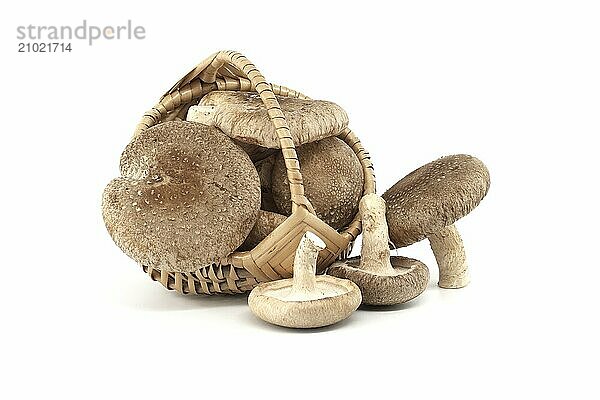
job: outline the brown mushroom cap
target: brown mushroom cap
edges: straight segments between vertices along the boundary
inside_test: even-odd
[[[256,221],[260,205],[260,185],[257,173],[247,154],[216,128],[190,122],[165,122],[142,132],[126,147],[121,159],[121,177],[110,182],[104,191],[102,206],[105,224],[115,243],[129,256],[141,264],[164,270],[181,272],[192,271],[225,257],[241,245]]]
[[[281,148],[278,137],[273,124],[270,120],[265,106],[257,93],[251,92],[213,91],[204,96],[198,104],[202,106],[215,106],[212,117],[214,124],[230,137],[241,141],[269,148]],[[276,96],[288,123],[293,141],[296,146],[339,134],[348,124],[348,117],[344,110],[334,103],[326,101],[292,98]]]
[[[440,158],[415,170],[399,181],[382,195],[387,205],[387,211],[386,215],[389,228],[390,239],[397,247],[403,247],[422,240],[428,235],[452,224],[473,210],[487,194],[490,184],[490,177],[488,169],[481,161],[474,157],[467,155],[460,154]]]
[[[278,210],[273,199],[272,186],[272,173],[276,158],[276,154],[254,163],[259,176],[261,187],[261,209],[264,210],[274,212],[278,212]]]
[[[297,152],[304,185],[305,193],[315,210],[317,216],[335,229],[342,229],[352,221],[357,212],[359,202],[363,193],[364,179],[363,170],[359,160],[350,147],[339,138],[330,138],[304,145],[297,148]],[[291,215],[291,197],[285,164],[283,156],[279,154],[276,159],[272,177],[272,191],[276,206],[285,215]]]
[[[330,325],[345,319],[357,309],[361,302],[361,294],[359,288],[350,281],[325,275],[316,276],[316,288],[314,299],[306,299],[298,300],[289,297],[294,279],[285,279],[261,284],[253,289],[248,299],[248,303],[251,309],[259,318],[276,325],[294,328],[312,328]]]
[[[336,263],[329,267],[327,273],[334,276],[354,282],[361,290],[364,304],[371,305],[391,305],[404,303],[415,298],[425,290],[429,281],[429,271],[425,264],[415,259],[398,256],[391,256],[390,261],[393,268],[393,274],[376,274],[360,269],[360,257],[355,257]]]
[[[260,210],[255,224],[241,247],[242,250],[250,250],[260,243],[264,239],[276,228],[284,222],[287,217],[280,214],[262,210]]]

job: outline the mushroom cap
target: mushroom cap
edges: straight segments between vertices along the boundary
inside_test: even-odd
[[[336,230],[342,229],[352,221],[358,210],[358,205],[363,193],[364,175],[361,163],[351,148],[343,141],[337,138],[329,138],[300,146],[297,151],[306,196],[314,208],[317,216]],[[290,189],[287,177],[287,172],[283,155],[279,154],[276,159],[272,177],[272,190],[275,203],[278,209],[285,215],[290,215],[292,210]]]
[[[359,288],[350,281],[320,274],[316,279],[316,287],[315,296],[304,300],[288,298],[292,287],[293,279],[285,279],[266,283],[262,283],[252,290],[248,299],[248,303],[253,313],[263,320],[276,325],[293,328],[313,328],[331,325],[348,317],[357,309],[361,302],[361,294]]]
[[[468,155],[461,154],[442,157],[415,170],[403,178],[383,194],[387,207],[386,215],[389,229],[390,239],[397,247],[403,247],[422,240],[428,235],[452,224],[473,210],[487,194],[490,184],[490,176],[487,167],[478,159]]]
[[[247,154],[216,128],[190,122],[165,122],[142,132],[127,146],[121,157],[121,177],[113,180],[104,190],[102,207],[105,224],[115,243],[129,256],[141,264],[164,270],[180,272],[192,271],[222,259],[240,246],[249,233],[257,218],[260,205],[260,185],[257,173]]]
[[[271,232],[285,221],[287,217],[277,213],[261,210],[260,209],[256,222],[242,245],[240,249],[250,250],[257,245],[268,236]]]
[[[275,149],[281,148],[275,128],[268,115],[267,110],[259,95],[254,92],[212,91],[204,96],[199,103],[200,106],[215,106],[212,118],[215,125],[230,137],[244,142]],[[329,137],[338,135],[348,124],[348,116],[342,108],[334,103],[326,101],[284,97],[276,96],[288,124],[293,141],[296,146]]]
[[[264,210],[274,212],[279,212],[274,201],[272,191],[272,173],[276,158],[276,153],[270,156],[254,163],[259,176],[261,188],[261,209]]]
[[[340,278],[350,280],[356,284],[362,292],[363,304],[372,305],[391,305],[404,303],[415,298],[425,290],[429,281],[429,271],[426,265],[418,260],[399,256],[391,256],[390,260],[395,274],[385,275],[374,274],[368,271],[359,269],[360,263],[360,257],[356,257],[337,262],[330,266],[327,273]]]

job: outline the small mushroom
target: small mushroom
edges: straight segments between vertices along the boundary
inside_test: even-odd
[[[359,159],[345,142],[337,138],[329,138],[303,145],[296,149],[303,177],[305,193],[315,210],[317,216],[335,229],[342,229],[352,221],[357,212],[359,202],[363,192],[364,174]],[[272,190],[275,203],[280,212],[286,215],[291,215],[291,196],[285,164],[283,156],[279,154],[276,159],[273,169],[272,182]]]
[[[294,328],[313,328],[331,325],[348,317],[357,309],[361,302],[361,294],[359,288],[351,281],[326,275],[315,276],[316,270],[316,263],[319,251],[327,247],[321,239],[311,232],[307,232],[302,238],[296,252],[293,271],[293,278],[258,284],[249,295],[248,303],[252,312],[260,318],[272,324]]]
[[[103,218],[108,231],[115,242],[126,254],[141,264],[163,270],[178,272],[189,272],[221,260],[241,245],[254,225],[258,215],[260,204],[260,184],[257,172],[247,154],[216,128],[190,122],[174,121],[159,124],[142,132],[127,146],[121,157],[121,177],[110,182],[104,190],[102,202]]]
[[[387,216],[391,241],[398,247],[408,246],[427,237],[439,267],[439,286],[443,288],[460,288],[469,284],[469,274],[462,240],[454,223],[474,209],[487,194],[490,184],[489,171],[481,161],[469,155],[452,155],[438,159],[415,170],[391,187],[383,196],[388,205]]]
[[[328,269],[327,274],[353,281],[361,290],[364,304],[371,305],[391,305],[404,303],[416,297],[426,289],[429,279],[429,271],[425,264],[417,260],[398,256],[390,256],[388,230],[385,218],[386,207],[385,202],[381,197],[375,194],[368,194],[363,197],[359,207],[363,228],[363,233],[361,256],[335,263]]]
[[[253,92],[213,91],[204,96],[198,105],[189,108],[187,119],[208,125],[215,125],[231,138],[247,143],[273,149],[281,148],[280,142],[273,124],[269,117],[267,109],[258,94]],[[325,101],[276,96],[288,123],[293,141],[296,146],[329,137],[335,136],[342,132],[348,125],[348,116],[342,108],[334,103]]]
[[[263,210],[260,210],[255,224],[242,245],[240,250],[250,250],[260,243],[264,239],[276,228],[286,220],[286,216],[276,213]]]

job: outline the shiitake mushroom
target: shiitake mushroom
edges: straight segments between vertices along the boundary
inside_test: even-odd
[[[260,184],[257,172],[247,154],[218,129],[192,122],[173,121],[159,124],[140,133],[126,148],[121,157],[121,176],[110,182],[104,190],[102,201],[102,214],[108,231],[115,242],[126,254],[141,264],[163,270],[181,272],[193,271],[224,258],[241,245],[256,222],[260,206]]]
[[[317,216],[335,229],[342,229],[352,221],[357,212],[364,185],[364,174],[360,161],[348,145],[340,139],[334,137],[302,145],[297,148],[297,152],[304,185],[305,194],[314,208]],[[273,168],[272,181],[272,191],[275,204],[281,213],[291,215],[291,197],[283,155],[278,155]]]

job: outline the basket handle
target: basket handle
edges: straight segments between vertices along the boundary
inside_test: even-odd
[[[264,77],[255,66],[243,55],[234,51],[220,51],[214,55],[210,63],[203,63],[180,81],[178,85],[186,84],[196,77],[207,83],[212,83],[216,81],[218,71],[224,66],[235,73],[239,73],[250,80],[252,86],[259,95],[267,110],[268,115],[275,128],[284,158],[291,195],[292,207],[292,212],[300,206],[314,214],[314,210],[304,193],[303,180],[297,155],[288,124],[275,95]]]

